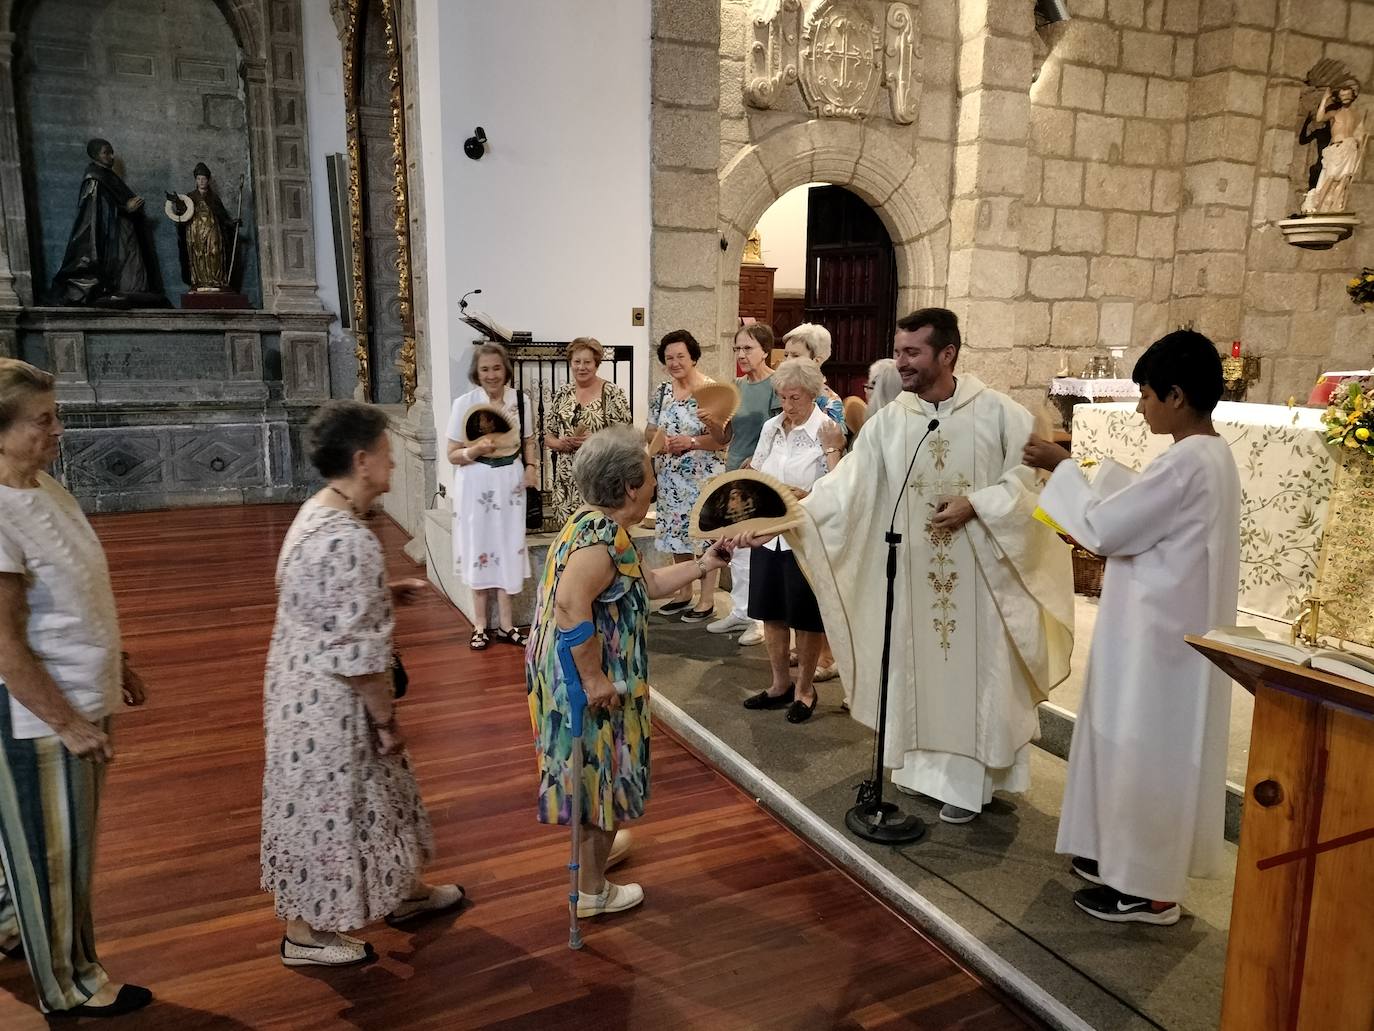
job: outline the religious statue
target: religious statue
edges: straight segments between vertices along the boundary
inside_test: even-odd
[[[182,276],[194,292],[219,292],[228,289],[232,278],[240,219],[229,216],[212,184],[211,171],[203,161],[194,167],[195,190],[190,194],[167,193],[164,211],[177,227]]]
[[[742,259],[742,264],[760,265],[764,264],[761,248],[761,234],[756,226],[749,234],[747,238]]]
[[[1368,133],[1365,128],[1363,112],[1354,107],[1360,89],[1358,81],[1351,77],[1338,84],[1334,92],[1330,86],[1323,89],[1322,96],[1312,122],[1318,125],[1329,123],[1331,140],[1320,152],[1320,172],[1315,186],[1305,194],[1301,207],[1302,214],[1338,213],[1347,211],[1347,195],[1350,182],[1359,174]]]
[[[104,139],[91,139],[86,147],[90,161],[82,179],[77,212],[61,267],[53,279],[52,290],[56,303],[75,306],[86,305],[107,307],[166,306],[158,279],[155,257],[144,235],[143,202],[113,169],[115,155],[112,145]]]

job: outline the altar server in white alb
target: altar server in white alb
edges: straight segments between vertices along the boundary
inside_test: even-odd
[[[1029,784],[1029,743],[1038,733],[1035,705],[1067,675],[1074,620],[1070,553],[1046,525],[1032,518],[1038,497],[1038,475],[1021,464],[1022,450],[1034,427],[1028,410],[970,375],[954,375],[962,340],[954,313],[931,307],[899,319],[893,350],[904,391],[866,424],[850,452],[801,504],[810,517],[794,535],[799,557],[814,587],[844,684],[853,690],[852,715],[870,727],[876,724],[884,623],[886,547],[883,537],[895,508],[900,544],[892,641],[888,734],[884,759],[898,787],[943,801],[941,820],[961,824],[976,818],[995,790],[1025,791]],[[921,442],[933,419],[939,425]]]
[[[1039,439],[1027,444],[1025,462],[1053,473],[1040,498],[1043,509],[1084,547],[1108,558],[1082,704],[1074,730],[1056,851],[1071,855],[1072,872],[1097,886],[1075,892],[1074,904],[1091,915],[1107,921],[1172,924],[1178,921],[1188,878],[1225,875],[1223,840],[1226,758],[1231,686],[1228,678],[1186,644],[1183,637],[1235,622],[1238,589],[1240,482],[1228,443],[1213,430],[1211,414],[1223,391],[1220,360],[1212,341],[1193,331],[1177,331],[1157,340],[1137,362],[1132,376],[1142,390],[1138,410],[1153,433],[1173,435],[1174,444],[1127,485],[1110,494],[1095,493],[1062,448]]]

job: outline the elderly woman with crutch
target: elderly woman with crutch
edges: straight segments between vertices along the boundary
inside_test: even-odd
[[[574,920],[631,909],[644,899],[639,884],[613,884],[604,877],[607,868],[625,857],[629,843],[619,824],[641,817],[649,791],[650,713],[646,639],[650,599],[669,596],[729,562],[731,546],[719,545],[693,561],[656,570],[643,567],[629,531],[646,516],[656,486],[642,437],[629,426],[616,426],[594,433],[578,451],[572,473],[585,503],[567,522],[550,549],[539,587],[526,664],[528,699],[539,764],[538,820],[573,826],[575,843],[572,911]],[[574,740],[570,699],[579,682],[587,700],[581,736]],[[576,675],[570,679],[559,666],[559,646]],[[575,773],[578,740],[585,760]]]

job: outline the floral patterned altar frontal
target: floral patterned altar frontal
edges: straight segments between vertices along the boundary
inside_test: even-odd
[[[1335,456],[1325,443],[1321,410],[1222,401],[1214,411],[1213,424],[1231,447],[1242,483],[1239,607],[1244,613],[1292,622],[1297,616],[1302,600],[1314,591],[1322,534],[1336,470]],[[1112,459],[1138,472],[1171,444],[1170,437],[1151,434],[1132,403],[1081,404],[1074,409],[1072,448],[1075,461]]]

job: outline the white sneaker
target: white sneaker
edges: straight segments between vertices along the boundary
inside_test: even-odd
[[[753,625],[741,635],[737,643],[742,646],[752,646],[760,644],[764,641],[764,634],[762,623],[757,621],[751,621]]]
[[[577,914],[579,918],[586,918],[628,910],[641,904],[644,898],[644,892],[638,883],[619,885],[607,881],[603,892],[599,894],[578,893]]]
[[[714,634],[725,634],[737,630],[744,630],[752,627],[753,621],[746,616],[738,614],[732,611],[724,617],[707,624],[707,631]]]

